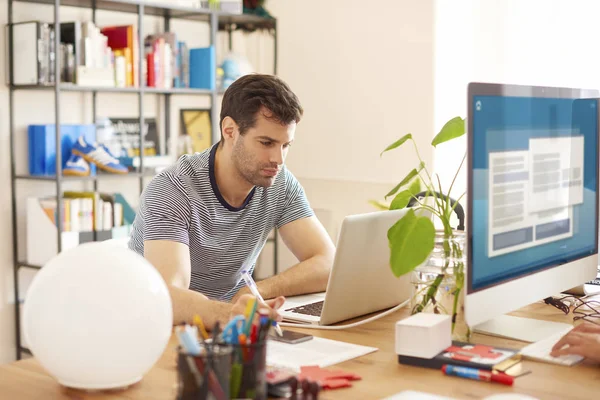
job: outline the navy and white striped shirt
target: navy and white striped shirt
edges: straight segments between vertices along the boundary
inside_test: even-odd
[[[179,242],[189,246],[191,265],[191,279],[190,288],[216,300],[229,301],[245,283],[239,279],[239,271],[245,267],[253,271],[258,257],[271,231],[295,220],[314,215],[302,187],[285,165],[270,188],[255,187],[240,208],[231,207],[220,194],[215,179],[214,164],[218,142],[205,152],[182,156],[177,163],[158,174],[143,191],[138,212],[133,224],[129,248],[144,255],[144,240],[166,240]]]

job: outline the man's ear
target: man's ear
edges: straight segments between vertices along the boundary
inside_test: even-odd
[[[222,130],[224,138],[224,139],[227,143],[228,141],[232,142],[239,131],[239,129],[237,123],[230,117],[225,117],[222,122]]]

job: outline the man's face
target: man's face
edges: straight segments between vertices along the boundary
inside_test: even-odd
[[[269,115],[268,111],[264,110],[258,113],[255,126],[251,128],[243,135],[236,135],[232,151],[232,160],[243,178],[253,185],[263,187],[270,187],[274,182],[285,161],[290,146],[294,138],[296,126],[295,121],[288,125],[282,125],[276,121],[268,118],[264,114]]]

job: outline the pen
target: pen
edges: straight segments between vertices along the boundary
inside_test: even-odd
[[[266,304],[259,292],[254,281],[248,272],[248,271],[244,270],[241,274],[246,284],[249,288],[255,297],[262,303],[266,305]],[[282,330],[281,329],[279,325],[275,322],[274,321],[274,326],[276,331],[279,336],[283,336]]]
[[[513,385],[514,379],[513,377],[504,373],[494,373],[490,371],[473,368],[459,366],[449,365],[443,365],[442,372],[446,375],[458,376],[465,378],[483,381],[488,381],[500,383],[506,385]]]

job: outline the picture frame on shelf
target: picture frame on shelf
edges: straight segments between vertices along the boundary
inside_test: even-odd
[[[201,152],[208,149],[213,145],[212,136],[212,121],[210,109],[203,108],[201,109],[180,109],[180,128],[181,133],[178,142],[178,155],[191,154]]]

